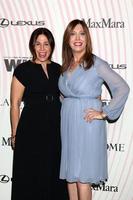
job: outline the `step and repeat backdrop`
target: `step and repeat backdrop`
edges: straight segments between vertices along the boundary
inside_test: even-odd
[[[74,19],[77,18],[85,20],[92,36],[93,49],[93,53],[108,61],[110,67],[122,76],[128,83],[131,89],[130,94],[123,113],[117,122],[113,123],[107,123],[108,135],[107,134],[108,140],[107,148],[108,154],[108,168],[109,178],[105,186],[96,187],[92,188],[93,192],[93,200],[133,200],[133,124],[132,120],[133,106],[133,26],[132,22],[133,16],[133,0],[18,0],[0,0],[0,200],[10,200],[11,192],[12,162],[13,152],[11,148],[10,134],[11,132],[9,111],[10,113],[10,86],[13,70],[18,64],[27,61],[31,56],[28,47],[29,38],[33,30],[39,27],[45,27],[51,30],[55,38],[56,46],[53,57],[53,60],[61,64],[61,59],[62,39],[64,30],[69,22]],[[108,104],[110,101],[110,97],[107,90],[103,87],[102,99],[103,103]],[[25,177],[25,181],[28,181],[28,177]],[[40,142],[38,137],[36,143]]]

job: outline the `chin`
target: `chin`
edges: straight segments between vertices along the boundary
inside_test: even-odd
[[[40,60],[38,61],[42,63],[47,61],[49,59],[47,58],[43,59],[38,59]]]

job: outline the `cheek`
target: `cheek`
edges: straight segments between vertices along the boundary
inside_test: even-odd
[[[38,51],[36,47],[34,49],[35,53],[36,55]]]
[[[73,45],[74,39],[72,37],[69,42],[69,46],[72,47],[73,47]]]
[[[50,56],[51,53],[51,49],[47,49],[49,50],[47,51]]]
[[[81,40],[83,40],[85,45],[87,44],[87,42],[86,37],[82,37],[84,38]]]
[[[75,42],[76,36],[74,35],[72,36],[70,36],[69,43],[73,42],[74,40]]]
[[[85,41],[83,46],[86,47],[87,45],[87,43]]]

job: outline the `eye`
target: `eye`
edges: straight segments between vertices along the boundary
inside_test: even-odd
[[[40,45],[40,43],[38,42],[36,42],[35,45],[36,46]]]
[[[45,46],[49,46],[49,43],[44,43]]]
[[[83,32],[79,33],[83,36],[85,35],[85,32]]]
[[[75,35],[75,32],[71,32],[70,34],[71,36]]]

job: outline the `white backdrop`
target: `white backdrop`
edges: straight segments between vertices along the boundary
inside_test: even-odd
[[[108,165],[109,179],[105,186],[106,187],[93,188],[93,200],[133,200],[133,123],[131,119],[132,118],[133,92],[133,27],[132,23],[133,15],[133,0],[18,0],[0,0],[0,200],[10,200],[11,188],[12,164],[12,152],[10,144],[10,120],[9,116],[10,104],[10,83],[14,67],[18,64],[26,60],[31,56],[28,47],[29,38],[33,30],[39,27],[46,27],[50,29],[55,37],[56,47],[54,52],[53,59],[61,64],[61,58],[62,38],[65,27],[70,21],[76,18],[84,19],[90,29],[93,46],[93,52],[109,62],[111,67],[123,77],[128,83],[131,89],[130,94],[123,113],[119,120],[115,123],[111,124],[107,124],[108,132],[108,143],[107,147],[108,155]],[[110,98],[105,88],[103,88],[103,93],[102,98],[105,103],[109,103]],[[28,177],[25,177],[25,181],[28,181]],[[39,138],[37,142],[39,143]]]

